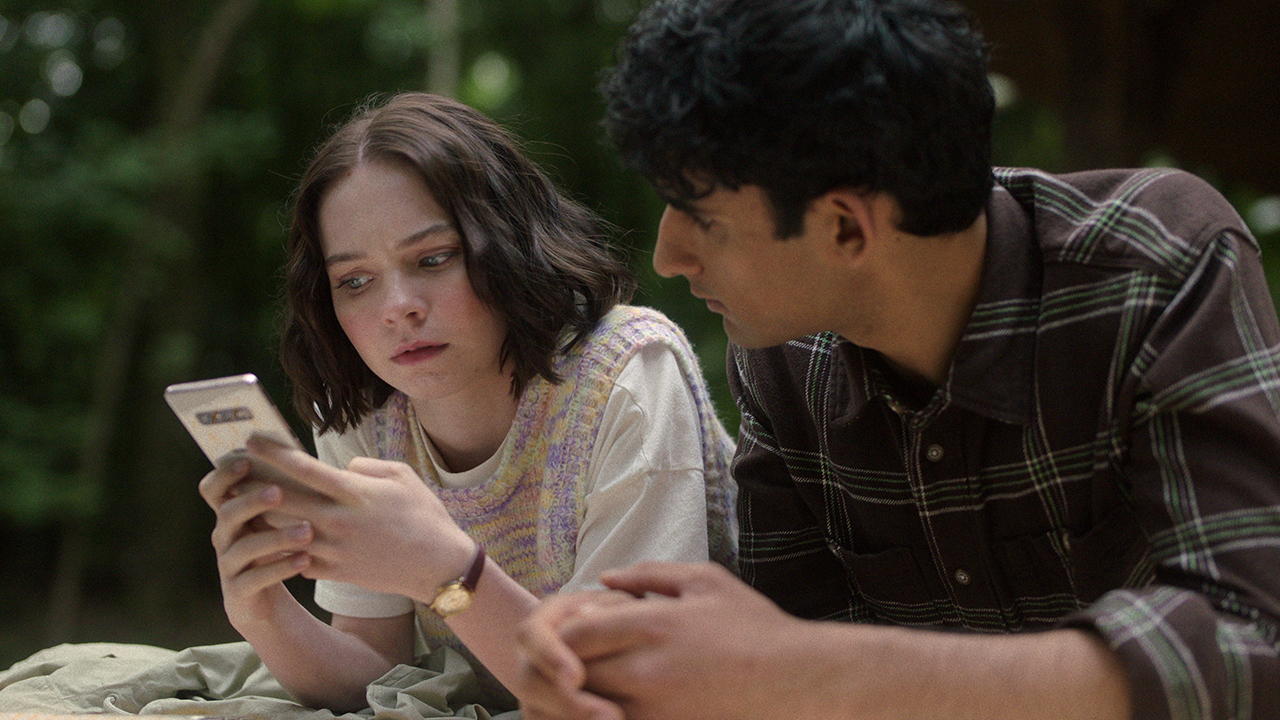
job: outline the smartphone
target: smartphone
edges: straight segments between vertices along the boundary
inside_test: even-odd
[[[304,448],[282,415],[262,389],[257,377],[251,373],[172,385],[164,390],[165,399],[211,462],[217,466],[228,458],[245,454],[246,440],[253,435],[261,435],[279,443],[302,449]]]

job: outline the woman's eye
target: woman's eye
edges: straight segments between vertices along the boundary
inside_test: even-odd
[[[367,276],[358,276],[343,280],[338,283],[338,287],[350,290],[358,290],[369,283],[371,278]]]
[[[455,257],[460,253],[456,250],[450,250],[432,254],[423,257],[419,262],[419,267],[433,268],[443,265]]]

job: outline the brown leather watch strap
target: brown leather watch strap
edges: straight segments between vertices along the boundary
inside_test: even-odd
[[[483,547],[477,542],[477,549],[475,557],[471,565],[461,580],[461,585],[470,592],[474,592],[477,586],[486,562],[486,554]]]
[[[458,579],[446,583],[439,588],[433,601],[427,606],[440,617],[446,618],[469,609],[470,605],[486,562],[486,555],[482,547],[477,543],[476,555],[465,575]]]

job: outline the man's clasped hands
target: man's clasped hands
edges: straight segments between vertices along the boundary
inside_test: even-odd
[[[780,682],[793,677],[799,693],[813,679],[810,670],[770,667],[761,659],[803,657],[815,625],[789,616],[720,566],[649,562],[607,573],[600,578],[609,590],[568,594],[547,599],[522,626],[519,636],[523,686],[519,690],[524,720],[579,719],[598,720],[735,717],[744,710],[765,708],[776,700]],[[697,707],[691,707],[688,698],[698,698]],[[715,692],[730,687],[734,692]]]

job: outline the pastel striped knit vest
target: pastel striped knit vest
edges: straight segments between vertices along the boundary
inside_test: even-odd
[[[699,414],[706,485],[708,534],[710,558],[735,570],[736,562],[734,486],[730,483],[728,466],[734,446],[716,415],[694,352],[679,327],[654,309],[617,305],[600,322],[587,340],[559,358],[554,367],[564,382],[554,385],[539,377],[529,382],[519,403],[513,425],[515,432],[493,477],[476,488],[446,489],[440,485],[417,432],[409,432],[416,420],[406,396],[397,392],[372,416],[375,439],[383,458],[410,463],[438,494],[454,520],[517,582],[540,598],[554,592],[572,577],[576,542],[583,519],[586,471],[611,389],[624,364],[643,346],[662,342],[673,349]],[[430,610],[419,604],[417,614],[423,634],[432,647],[443,643],[461,650],[459,641]]]

